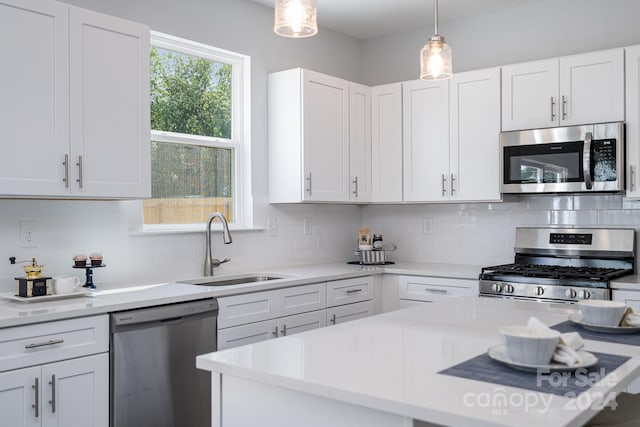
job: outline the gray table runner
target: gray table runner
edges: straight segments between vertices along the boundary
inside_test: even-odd
[[[569,397],[575,397],[589,388],[604,377],[630,359],[630,357],[601,353],[592,352],[598,359],[598,363],[590,368],[581,368],[573,372],[551,372],[527,372],[515,369],[492,359],[485,353],[446,369],[437,373],[496,384]]]
[[[640,346],[640,333],[618,334],[607,332],[598,332],[589,330],[571,321],[565,321],[552,326],[550,327],[561,332],[561,333],[572,332],[578,332],[583,339],[609,342],[623,344]]]

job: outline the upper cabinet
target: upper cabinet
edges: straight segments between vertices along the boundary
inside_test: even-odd
[[[269,124],[269,156],[268,165],[270,202],[275,203],[369,201],[371,189],[370,105],[368,88],[334,77],[298,68],[270,74],[268,82]]]
[[[627,48],[626,51],[626,123],[626,138],[627,160],[628,167],[626,177],[627,181],[626,197],[634,199],[640,199],[640,179],[639,175],[640,159],[640,45]]]
[[[450,81],[412,81],[403,85],[404,143],[404,200],[411,202],[485,201],[501,201],[499,186],[500,78],[500,69],[494,68],[455,74]]]
[[[571,56],[548,60],[517,64],[502,67],[502,131],[542,128],[592,123],[620,121],[624,120],[624,49],[609,50]]]
[[[371,87],[371,114],[372,176],[372,189],[371,202],[403,202],[402,185],[403,185],[402,132],[402,83],[397,83]]]
[[[6,65],[0,69],[0,79],[5,83],[0,103],[0,112],[5,118],[0,134],[2,153],[0,157],[0,196],[35,197],[126,198],[148,197],[150,193],[149,66],[149,32],[148,27],[51,1],[0,0],[0,49]]]

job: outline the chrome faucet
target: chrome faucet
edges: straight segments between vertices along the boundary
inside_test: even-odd
[[[204,276],[212,276],[214,268],[218,267],[223,263],[230,261],[230,258],[225,258],[222,260],[212,258],[211,245],[211,225],[215,218],[219,219],[223,228],[223,239],[225,244],[231,244],[232,240],[229,228],[226,219],[222,213],[216,212],[209,217],[206,228],[206,248],[204,266]]]

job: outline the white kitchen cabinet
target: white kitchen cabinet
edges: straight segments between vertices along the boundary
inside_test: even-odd
[[[455,74],[450,81],[414,81],[403,84],[403,96],[404,201],[413,202],[486,201],[497,201],[501,199],[499,188],[500,72],[498,68]]]
[[[285,288],[275,291],[277,304],[277,316],[280,317],[326,308],[326,287],[325,283],[317,283],[308,285]]]
[[[357,278],[340,280],[327,282],[326,287],[327,301],[326,306],[331,307],[365,301],[373,299],[373,276],[366,276]]]
[[[612,292],[612,300],[622,302],[633,309],[634,312],[640,312],[640,291],[616,290],[615,288]],[[640,379],[637,379],[630,384],[627,388],[627,391],[631,393],[640,393]]]
[[[217,336],[217,349],[222,350],[239,346],[267,340],[272,338],[276,338],[278,334],[278,330],[277,319],[269,319],[269,320],[223,328],[218,327]]]
[[[365,301],[357,303],[344,305],[328,308],[326,311],[327,325],[334,325],[354,320],[371,316],[374,314],[374,305],[373,301]]]
[[[624,120],[624,49],[614,49],[527,63],[516,64],[502,67],[502,131],[530,129],[593,123],[620,121]]]
[[[628,167],[626,174],[627,183],[626,196],[632,199],[640,199],[640,86],[640,45],[630,47],[625,49],[625,58],[626,70],[625,74],[626,82],[626,115],[625,119],[626,125],[626,152]]]
[[[0,111],[5,119],[0,134],[4,154],[0,160],[0,196],[37,197],[125,198],[150,196],[149,69],[149,32],[146,26],[47,0],[0,0],[0,50],[6,65],[0,71],[0,79],[6,83],[0,102]]]
[[[370,89],[365,86],[316,72],[299,68],[270,74],[268,79],[269,143],[269,194],[271,203],[326,202],[370,202],[372,189]]]
[[[24,426],[107,427],[109,422],[109,382],[108,323],[107,316],[92,317],[45,323],[4,329],[0,331],[0,343],[2,358],[0,371],[0,410],[3,424],[14,426]]]
[[[406,302],[410,301],[433,302],[459,296],[477,296],[479,292],[477,280],[446,278],[431,277],[411,276],[399,276],[398,282],[400,303],[400,309],[414,304]]]
[[[449,199],[453,201],[500,201],[500,148],[499,143],[500,121],[500,68],[493,68],[454,74],[449,83],[450,123],[449,142]]]
[[[372,156],[371,133],[371,99],[370,88],[366,86],[349,82],[349,164],[351,187],[349,200],[352,202],[370,202],[372,197]]]
[[[403,83],[403,197],[405,202],[436,201],[441,201],[448,198],[449,140],[449,80],[431,81],[417,80]]]
[[[402,129],[402,83],[397,83],[371,87],[371,134],[372,156],[372,189],[371,202],[402,202],[403,198],[402,190],[403,180]]]
[[[277,319],[277,324],[278,328],[277,332],[277,336],[285,336],[320,328],[326,326],[326,318],[325,309],[316,311],[289,316]]]

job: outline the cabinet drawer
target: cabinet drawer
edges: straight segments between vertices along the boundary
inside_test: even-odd
[[[399,276],[399,299],[405,299],[432,302],[455,296],[472,296],[478,294],[478,284],[477,280],[454,279],[444,278],[425,277]]]
[[[373,315],[373,301],[366,301],[353,304],[343,305],[326,309],[327,317],[327,324],[328,326],[337,324],[366,317]]]
[[[314,284],[281,289],[277,291],[277,304],[278,308],[277,315],[279,317],[302,313],[326,308],[326,287],[325,283]]]
[[[108,315],[97,316],[0,329],[0,371],[41,364],[60,360],[109,351],[109,340]]]
[[[270,319],[277,317],[277,291],[266,291],[218,298],[219,309],[218,318],[218,329]]]
[[[331,307],[369,300],[373,298],[373,279],[370,275],[365,277],[327,282],[327,307]]]
[[[224,329],[218,330],[217,337],[217,350],[222,350],[249,344],[255,343],[277,337],[278,333],[278,327],[277,320],[268,320],[260,322],[236,326]]]

